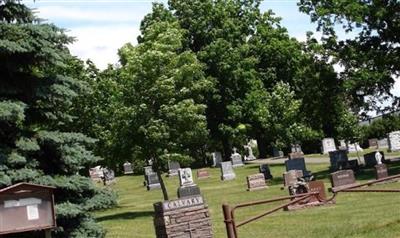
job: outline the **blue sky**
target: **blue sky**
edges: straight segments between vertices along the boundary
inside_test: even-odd
[[[153,1],[147,0],[35,0],[24,0],[23,2],[32,8],[36,9],[38,16],[68,30],[68,34],[75,37],[76,41],[69,46],[71,53],[84,60],[90,58],[99,68],[104,69],[109,63],[114,64],[118,62],[117,51],[122,45],[128,42],[136,44],[136,39],[139,33],[140,22],[146,14],[150,12]],[[316,31],[316,24],[311,23],[309,16],[299,12],[297,5],[298,0],[264,0],[261,6],[262,12],[271,9],[279,16],[282,17],[282,25],[286,27],[290,35],[302,41],[306,39],[306,31]],[[393,91],[396,95],[400,95],[400,80],[397,80]],[[342,38],[349,38],[353,35],[348,35],[338,27],[339,30],[338,35]],[[166,0],[158,1],[166,4]],[[335,68],[339,70],[340,66]],[[321,35],[317,33],[316,36]]]

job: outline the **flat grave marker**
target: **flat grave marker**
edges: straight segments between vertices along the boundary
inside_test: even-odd
[[[210,178],[210,175],[208,170],[204,168],[202,169],[197,170],[197,179],[203,179]]]

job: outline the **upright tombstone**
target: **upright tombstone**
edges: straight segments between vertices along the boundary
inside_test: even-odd
[[[300,170],[303,172],[303,176],[306,177],[307,177],[311,176],[311,172],[306,169],[306,166],[304,158],[298,158],[300,159],[287,160],[285,161],[286,171],[295,170]]]
[[[348,144],[348,152],[362,152],[363,150],[358,143],[354,143],[352,144]]]
[[[213,238],[212,226],[209,209],[202,196],[200,195],[190,197],[186,197],[174,200],[155,203],[154,206],[155,213],[154,218],[154,223],[156,234],[156,238],[179,238],[177,237],[186,238]]]
[[[178,174],[179,169],[181,168],[179,162],[175,161],[168,161],[168,176],[177,176]]]
[[[213,152],[212,155],[213,162],[212,167],[219,167],[222,161],[222,156],[221,152]]]
[[[247,191],[251,191],[265,189],[267,188],[265,181],[264,175],[261,173],[257,173],[259,174],[255,174],[247,176],[247,187],[248,185]]]
[[[346,140],[341,139],[343,140],[339,140],[339,150],[347,150],[347,145],[345,141]]]
[[[297,183],[298,179],[303,177],[303,171],[301,170],[289,170],[283,174],[284,182],[284,187],[289,187],[295,185]]]
[[[324,154],[328,154],[329,152],[336,151],[336,147],[335,142],[333,138],[324,138],[322,141],[322,153]]]
[[[400,131],[395,131],[388,134],[388,141],[389,151],[400,151]]]
[[[273,149],[273,157],[283,157],[284,155],[283,151],[280,150],[276,147],[271,148]]]
[[[382,149],[387,148],[389,147],[388,142],[388,138],[385,138],[378,140],[378,149]]]
[[[242,160],[242,156],[238,153],[236,148],[233,148],[233,152],[234,151],[230,158],[231,158],[231,162],[233,167],[237,167],[244,166],[244,164]]]
[[[247,149],[248,155],[245,155],[244,158],[245,161],[249,161],[256,160],[256,158],[253,153],[253,150],[250,144],[246,145],[245,144],[244,148]]]
[[[376,165],[375,166],[375,173],[376,179],[380,179],[385,178],[389,176],[388,174],[388,170],[386,165],[384,164],[378,164]]]
[[[267,180],[269,180],[273,178],[272,173],[271,175],[270,169],[268,164],[261,164],[259,167],[259,172],[263,174],[264,175],[264,179]]]
[[[56,223],[54,205],[54,194],[55,187],[46,186],[26,183],[19,183],[0,190],[0,238],[4,235],[11,234],[16,235],[23,232],[43,231],[48,235],[50,234],[50,230],[56,228]]]
[[[301,145],[297,143],[295,144],[291,144],[291,153],[302,152]]]
[[[196,195],[200,195],[200,191],[199,187],[195,184],[194,185],[193,179],[192,172],[190,168],[182,168],[184,169],[179,169],[179,175],[180,187],[179,187],[177,192],[178,196],[178,198],[187,197]]]
[[[157,173],[154,173],[154,172],[145,176],[146,180],[146,185],[148,192],[149,190],[160,189],[161,187],[160,182]]]
[[[364,162],[366,167],[375,167],[373,166],[377,165],[377,153],[379,154],[380,160],[381,162],[385,162],[384,156],[384,152],[382,151],[374,151],[376,152],[372,152],[365,154],[364,155]]]
[[[123,165],[124,170],[124,174],[126,175],[129,174],[133,174],[133,170],[132,165],[130,162],[125,162]]]
[[[231,180],[235,179],[236,176],[233,170],[232,163],[228,161],[226,162],[222,162],[221,165],[221,180]]]
[[[332,171],[336,171],[341,169],[345,166],[344,165],[348,163],[348,159],[347,152],[346,150],[335,150],[337,151],[333,151],[329,152],[330,162],[330,170]]]
[[[207,169],[204,168],[202,169],[197,170],[197,179],[205,179],[210,177],[209,173]]]
[[[103,174],[103,170],[102,172],[101,166],[95,166],[97,167],[90,168],[89,171],[90,178],[95,182],[101,182],[102,180]]]
[[[342,189],[355,185],[357,185],[354,174],[355,173],[351,170],[340,170],[342,171],[338,171],[331,174],[331,177],[332,191],[335,192],[338,190]]]
[[[373,139],[368,139],[368,142],[369,148],[377,149],[378,147],[378,139],[376,138],[371,138]]]
[[[147,183],[147,179],[146,177],[151,174],[154,173],[153,168],[152,170],[152,166],[145,166],[144,169],[144,185],[145,187]]]
[[[103,169],[103,175],[102,177],[104,185],[108,185],[114,183],[115,181],[115,174],[113,170],[112,169],[104,168]]]

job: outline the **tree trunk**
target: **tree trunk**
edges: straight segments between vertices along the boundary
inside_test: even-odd
[[[257,143],[259,154],[259,158],[267,158],[268,153],[267,152],[268,144],[266,139],[262,136],[259,136],[258,134],[257,139]]]
[[[162,175],[160,171],[158,169],[157,173],[157,177],[158,175],[159,180],[163,195],[165,201],[169,200],[169,198],[167,190],[163,179],[161,175]]]

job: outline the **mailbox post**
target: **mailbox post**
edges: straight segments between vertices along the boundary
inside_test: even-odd
[[[7,235],[29,232],[33,232],[40,231],[44,232],[46,238],[51,237],[51,229],[56,228],[56,223],[54,205],[54,187],[33,184],[25,183],[19,183],[0,190],[0,237]]]

